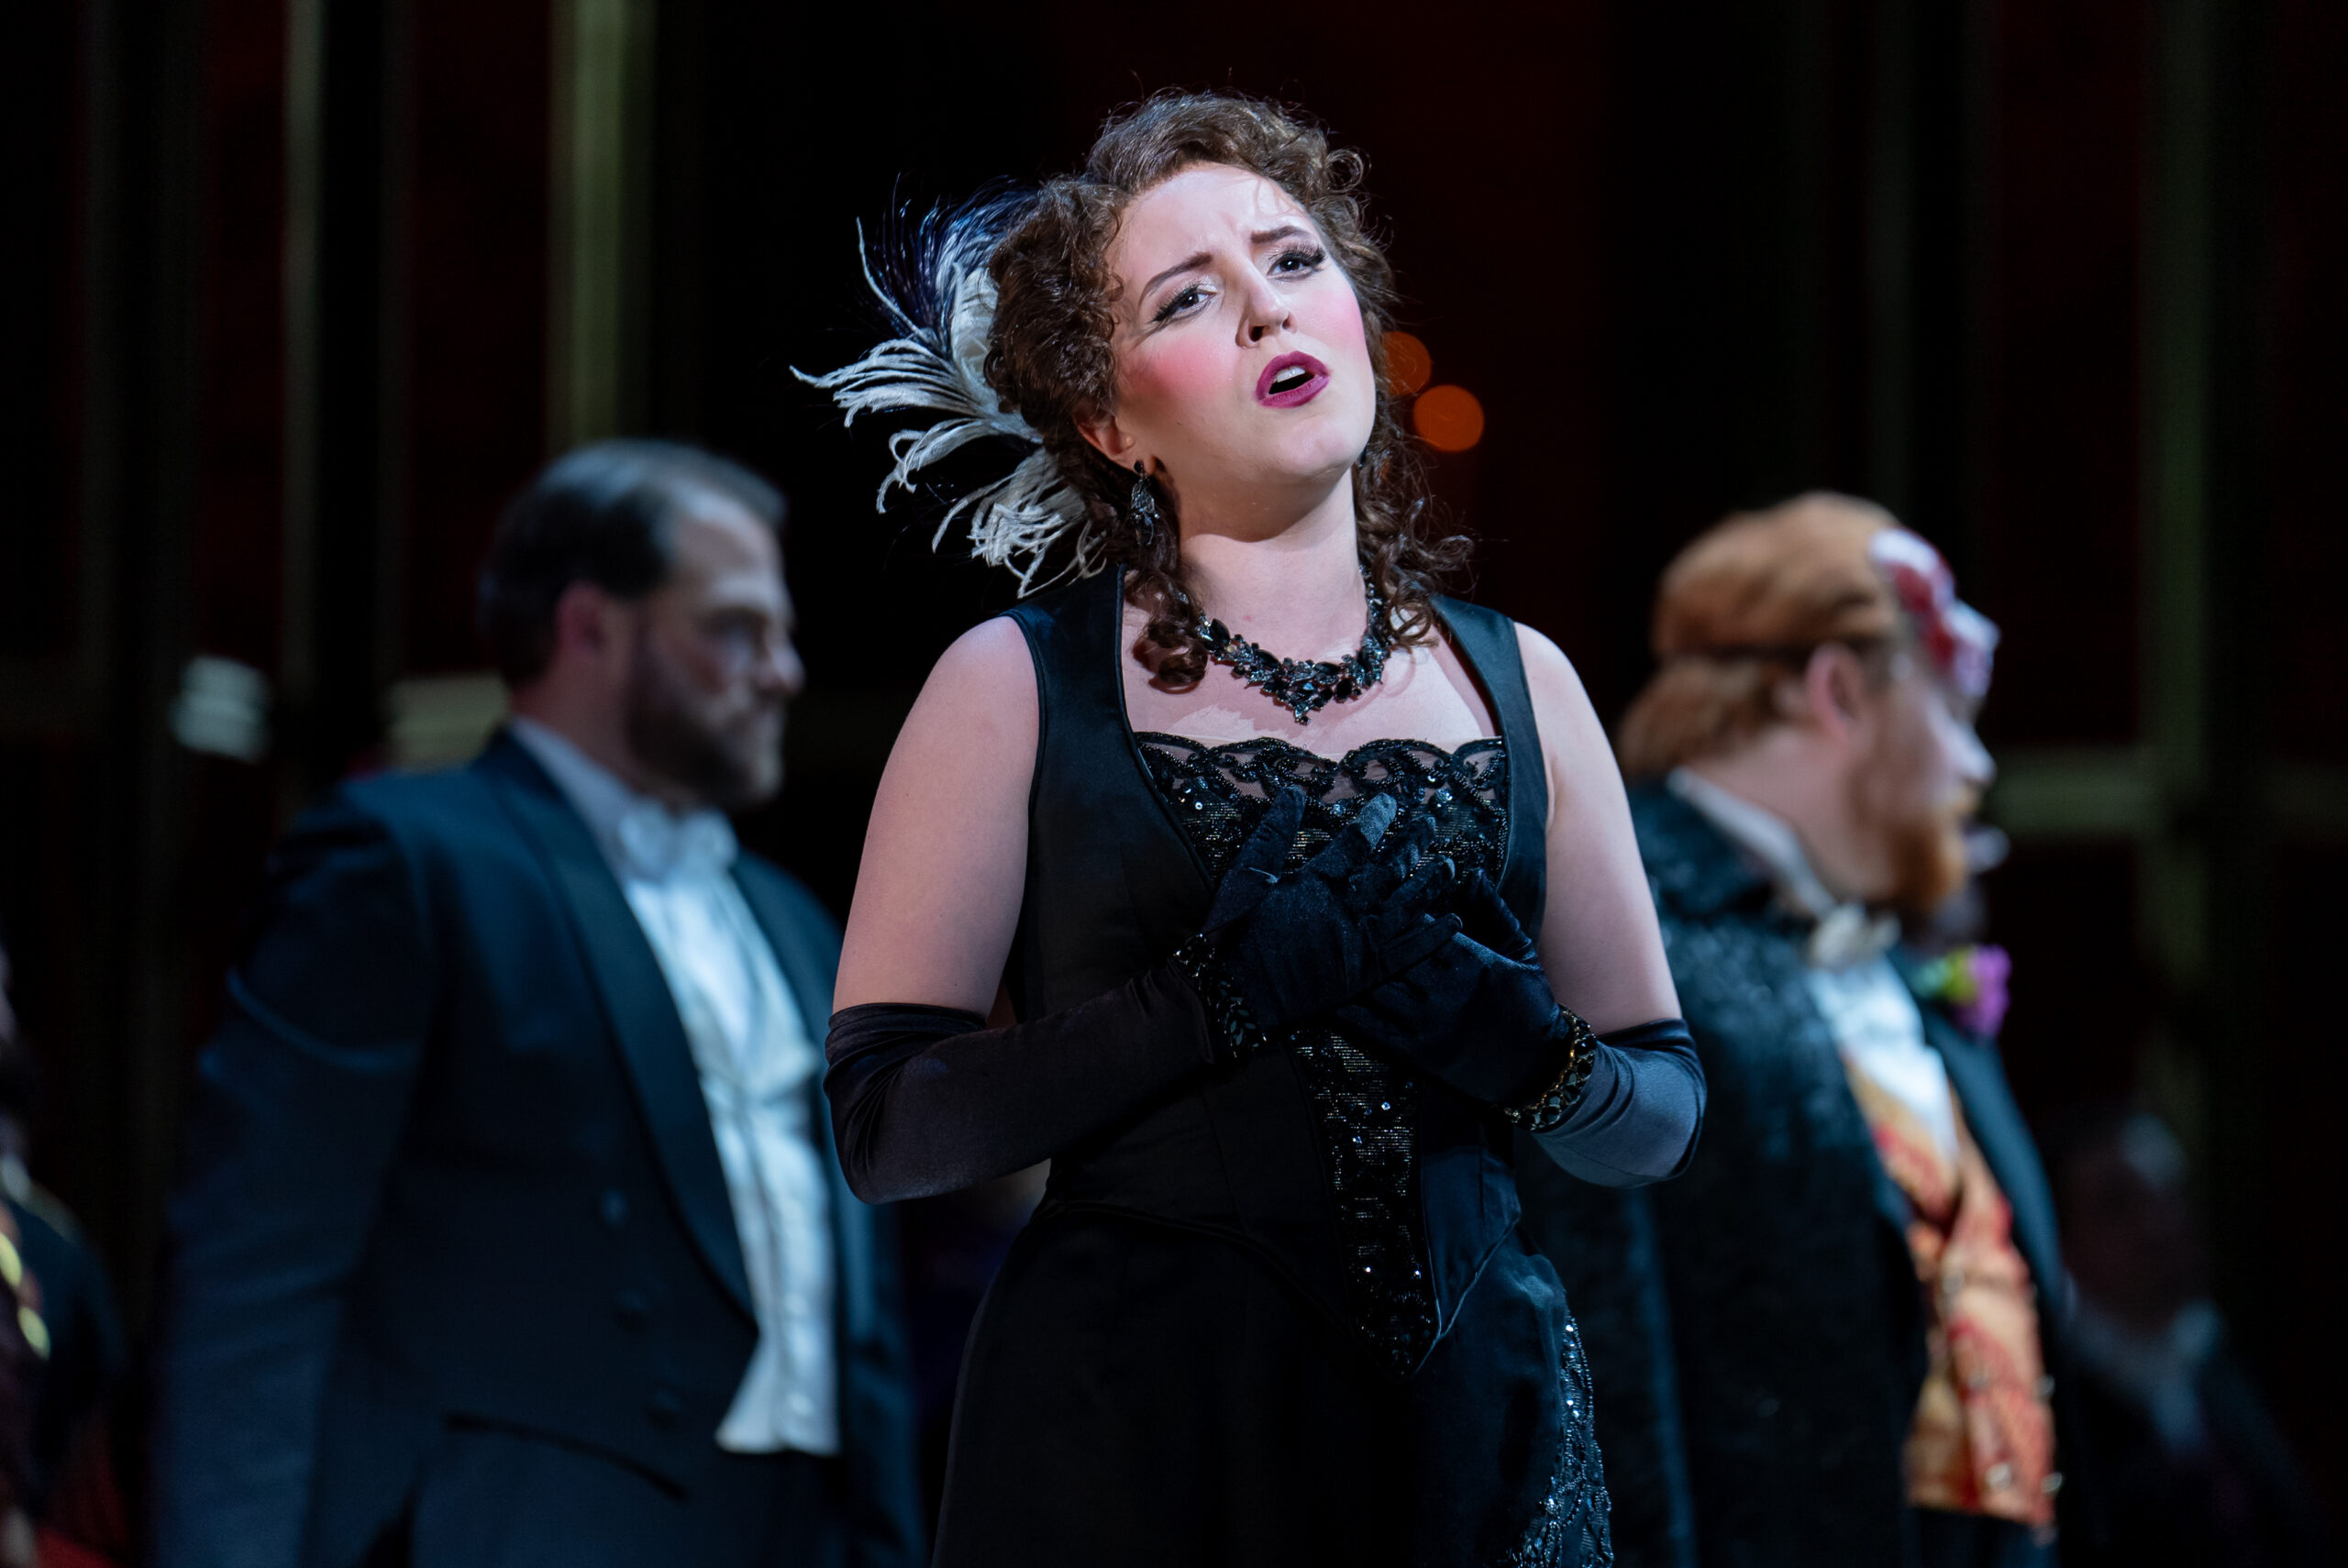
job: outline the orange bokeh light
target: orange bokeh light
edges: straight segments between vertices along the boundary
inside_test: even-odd
[[[1432,369],[1431,356],[1425,345],[1413,335],[1398,330],[1387,332],[1384,337],[1387,363],[1387,380],[1390,395],[1401,396],[1417,392],[1428,381]]]
[[[1485,415],[1478,399],[1464,388],[1449,385],[1431,387],[1418,396],[1412,410],[1413,424],[1419,436],[1433,448],[1444,452],[1461,452],[1477,446],[1484,431]]]

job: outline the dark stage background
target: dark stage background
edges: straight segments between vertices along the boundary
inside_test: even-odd
[[[787,369],[830,369],[872,340],[853,244],[892,209],[1069,164],[1108,107],[1149,87],[1225,83],[1301,103],[1361,149],[1436,381],[1467,388],[1489,415],[1480,445],[1434,460],[1440,491],[1483,539],[1477,595],[1556,636],[1611,716],[1642,680],[1650,586],[1669,554],[1723,511],[1824,484],[1881,498],[1952,554],[1966,594],[2007,628],[1985,733],[2007,767],[1991,810],[2017,847],[1990,882],[1991,933],[2016,955],[2009,1066],[2042,1126],[2097,1099],[2138,1095],[2180,1129],[2208,1198],[2223,1306],[2323,1491],[2348,1496],[2336,976],[2348,856],[2348,638],[2336,606],[2348,566],[2332,477],[2348,435],[2348,15],[2330,0],[1765,0],[1197,11],[1060,5],[795,6],[752,0],[26,0],[0,57],[0,180],[15,240],[0,249],[0,445],[13,498],[0,517],[0,895],[24,1017],[50,1076],[36,1169],[84,1216],[143,1315],[181,1085],[273,832],[306,797],[349,770],[444,756],[485,718],[469,612],[471,572],[499,503],[553,448],[615,430],[679,434],[750,460],[794,497],[791,558],[813,688],[792,721],[790,790],[747,832],[845,910],[871,787],[917,681],[949,638],[1004,599],[1001,584],[928,555],[923,506],[874,515],[881,432],[848,431]]]

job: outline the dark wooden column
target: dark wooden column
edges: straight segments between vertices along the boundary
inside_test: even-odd
[[[410,117],[407,0],[291,0],[287,93],[286,460],[279,684],[283,722],[278,747],[283,809],[289,812],[373,745],[382,732],[383,691],[398,667],[407,337],[405,236]]]
[[[72,1130],[48,1148],[44,1170],[81,1209],[98,1242],[117,1261],[150,1256],[175,1112],[187,935],[172,915],[185,834],[180,802],[186,758],[170,738],[168,714],[189,644],[186,612],[194,421],[197,141],[189,133],[198,93],[201,7],[192,0],[94,0],[81,13],[82,169],[78,344],[80,635],[41,709],[6,740],[46,745],[74,783],[51,800],[56,815],[18,824],[18,832],[60,835],[67,852],[42,880],[41,931],[34,942],[61,1038],[49,1055],[52,1126]],[[122,1282],[136,1307],[147,1280],[141,1270]]]

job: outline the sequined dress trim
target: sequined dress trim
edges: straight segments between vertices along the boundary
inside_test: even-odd
[[[1520,1545],[1497,1568],[1611,1568],[1615,1560],[1611,1539],[1611,1499],[1605,1486],[1602,1461],[1595,1437],[1592,1381],[1577,1324],[1569,1319],[1565,1326],[1560,1367],[1566,1418],[1557,1462],[1539,1512]]]
[[[1290,870],[1318,854],[1369,799],[1392,795],[1400,808],[1396,830],[1416,815],[1432,813],[1437,824],[1434,852],[1499,876],[1508,840],[1507,755],[1499,737],[1473,741],[1453,751],[1412,740],[1380,740],[1332,759],[1274,738],[1210,745],[1169,734],[1136,734],[1152,779],[1212,876],[1220,878],[1274,798],[1291,785],[1304,790],[1309,809],[1288,856]],[[1307,1088],[1334,1201],[1355,1328],[1398,1375],[1420,1364],[1436,1338],[1437,1314],[1417,1185],[1418,1087],[1412,1077],[1326,1029],[1297,1030],[1287,1043]]]

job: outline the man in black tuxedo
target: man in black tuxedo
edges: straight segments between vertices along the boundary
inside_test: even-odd
[[[158,1561],[169,1568],[649,1564],[903,1564],[921,1561],[908,1386],[887,1217],[857,1202],[839,1176],[820,1085],[838,934],[799,883],[737,848],[722,812],[770,798],[780,785],[783,705],[802,682],[777,542],[781,498],[735,465],[670,444],[615,441],[559,459],[507,511],[482,579],[482,623],[511,690],[515,719],[468,767],[349,782],[297,823],[280,849],[249,948],[228,978],[226,1021],[203,1056],[173,1206],[154,1443]]]

